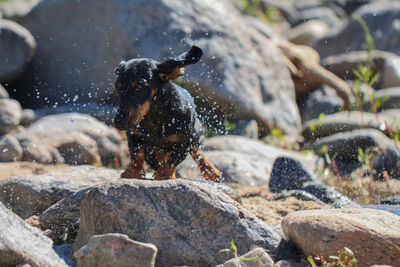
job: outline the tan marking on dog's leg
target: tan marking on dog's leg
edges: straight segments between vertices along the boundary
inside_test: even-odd
[[[178,68],[177,68],[171,73],[167,75],[166,75],[169,80],[174,80],[184,75],[184,67],[180,67]]]
[[[125,171],[121,174],[120,178],[137,179],[141,179],[145,176],[144,165],[144,152],[142,148],[137,154],[135,159],[131,161],[126,171]]]
[[[174,166],[169,166],[168,164],[169,154],[160,152],[155,152],[156,157],[161,166],[156,170],[155,179],[156,180],[164,180],[175,179],[176,177],[175,173],[176,169],[176,167]]]
[[[212,164],[208,161],[204,154],[196,148],[191,153],[192,158],[193,158],[198,165],[201,173],[206,180],[210,180],[216,182],[221,182],[222,175],[220,171]]]

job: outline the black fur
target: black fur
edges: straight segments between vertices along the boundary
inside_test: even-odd
[[[116,90],[119,101],[119,109],[114,119],[114,125],[118,129],[127,131],[128,143],[132,160],[136,157],[138,151],[143,147],[146,161],[154,170],[160,166],[153,151],[157,151],[169,154],[168,165],[176,166],[185,159],[189,152],[200,146],[203,138],[203,130],[201,122],[198,120],[193,99],[186,90],[165,78],[177,68],[196,63],[201,57],[201,49],[193,46],[190,51],[176,58],[162,62],[157,62],[150,59],[134,59],[127,62],[121,62],[115,71],[118,76],[116,82]],[[135,125],[129,125],[129,108],[138,109],[147,101],[151,102],[149,110],[140,122]],[[133,90],[132,83],[137,84]],[[168,140],[172,135],[174,141]],[[152,97],[152,90],[156,91]]]

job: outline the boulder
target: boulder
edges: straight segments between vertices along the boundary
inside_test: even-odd
[[[287,238],[292,241],[302,250],[305,255],[317,256],[322,255],[327,258],[330,256],[335,255],[345,247],[351,248],[358,262],[359,266],[370,266],[374,264],[386,264],[394,266],[398,266],[400,262],[398,255],[400,255],[400,221],[398,216],[388,212],[370,209],[359,208],[357,209],[310,210],[308,211],[299,211],[291,213],[284,218],[281,224],[284,232]]]
[[[77,258],[78,266],[83,267],[99,266],[100,267],[113,266],[136,267],[154,267],[157,252],[157,248],[152,244],[144,243],[132,240],[127,235],[115,233],[111,233],[107,234],[90,236],[88,244],[84,246],[74,253],[74,257]]]
[[[399,147],[390,139],[381,132],[374,129],[360,129],[362,130],[346,131],[348,132],[337,133],[327,137],[320,138],[314,142],[308,147],[304,147],[307,149],[312,149],[315,153],[320,154],[323,147],[329,148],[326,152],[331,158],[335,157],[335,161],[341,173],[349,173],[361,165],[358,158],[360,148],[364,151],[369,148],[378,147],[382,154],[381,159],[375,159],[373,162],[374,177],[383,179],[383,171],[387,171],[391,177],[398,177],[398,161],[400,156]],[[348,167],[348,171],[344,169]]]
[[[37,54],[27,74],[17,87],[16,96],[26,106],[31,108],[63,103],[68,99],[79,98],[76,103],[99,102],[109,102],[114,98],[109,85],[115,78],[113,71],[120,61],[136,57],[148,57],[159,60],[182,53],[194,43],[203,49],[202,62],[187,68],[188,74],[184,80],[185,86],[195,98],[200,111],[205,109],[203,116],[210,121],[214,120],[215,110],[228,114],[228,119],[254,119],[268,131],[268,126],[283,128],[284,132],[297,133],[300,125],[292,81],[279,52],[263,33],[268,26],[260,24],[256,27],[253,21],[242,15],[238,5],[229,0],[220,1],[218,5],[207,1],[191,0],[168,1],[164,0],[124,0],[101,2],[94,0],[79,2],[65,0],[57,1],[44,0],[19,22],[25,26],[37,37],[38,47]],[[29,99],[24,96],[33,93],[34,87],[41,92],[39,99]],[[69,21],[74,16],[73,26]]]
[[[13,81],[22,74],[32,59],[36,48],[36,43],[31,33],[26,29],[17,23],[7,20],[0,19],[0,82],[4,83]]]
[[[188,265],[193,266],[213,266],[219,262],[224,262],[227,258],[217,252],[222,249],[233,240],[237,245],[239,251],[248,251],[255,245],[268,249],[273,256],[279,254],[278,247],[281,240],[279,235],[227,196],[215,188],[202,183],[184,180],[150,181],[121,179],[117,182],[108,183],[97,186],[88,192],[84,197],[81,204],[81,216],[79,232],[74,244],[74,252],[86,244],[92,234],[115,233],[127,234],[131,239],[147,243],[152,242],[158,249],[156,264],[160,266]],[[286,250],[281,246],[281,250]]]
[[[33,6],[37,4],[41,0],[14,0],[12,1],[1,1],[0,6],[0,10],[2,13],[3,17],[11,20],[15,20],[25,15],[31,10]]]
[[[237,183],[250,186],[259,186],[268,184],[273,163],[276,158],[283,155],[291,156],[301,161],[311,169],[315,169],[316,158],[312,156],[305,156],[299,153],[274,147],[261,142],[260,141],[238,136],[219,136],[211,138],[205,140],[203,148],[208,159],[222,172],[225,183]],[[177,171],[180,177],[187,179],[194,177],[201,177],[198,167],[192,159],[189,157],[177,167]]]
[[[318,119],[321,113],[326,115],[336,113],[340,111],[343,105],[343,100],[337,94],[335,90],[328,86],[324,86],[311,93],[299,102],[299,109],[302,120],[304,122],[314,119]]]
[[[350,112],[341,112],[324,116],[323,120],[315,119],[309,121],[304,124],[304,128],[302,133],[306,140],[315,140],[315,139],[341,132],[349,131],[366,128],[376,129],[386,133],[387,130],[386,125],[390,129],[396,129],[399,125],[399,121],[395,117],[390,114],[378,114],[378,119],[375,114],[366,112],[352,111]]]
[[[9,98],[9,95],[6,89],[0,84],[0,99],[7,98]]]
[[[315,41],[316,40],[322,37],[328,32],[329,28],[327,24],[326,23],[319,20],[310,20],[308,21],[300,24],[293,28],[288,31],[287,36],[289,41],[295,44],[302,45],[308,45]]]
[[[391,87],[400,86],[400,57],[396,56],[385,61],[385,64],[383,68],[383,72],[382,83],[381,88]]]
[[[44,175],[26,175],[7,178],[0,181],[0,201],[6,205],[21,217],[26,218],[33,215],[38,215],[51,206],[63,198],[81,190],[109,180],[117,179],[119,176],[119,172],[115,170],[90,166],[77,166],[62,169],[51,172]]]
[[[357,9],[352,15],[360,17],[364,20],[373,38],[374,44],[376,49],[391,52],[400,55],[400,49],[397,43],[399,42],[398,27],[397,22],[400,17],[400,3],[393,1],[375,1],[370,4],[364,5]],[[347,53],[353,51],[366,50],[367,48],[365,38],[365,34],[359,22],[355,20],[349,20],[342,28],[335,30],[315,43],[313,46],[320,54],[322,58],[332,55]]]
[[[24,150],[24,160],[32,160],[41,163],[56,163],[65,162],[71,164],[92,164],[97,163],[101,158],[101,162],[105,165],[113,163],[118,152],[119,146],[122,138],[116,130],[109,127],[88,115],[73,113],[62,114],[47,116],[37,121],[22,132],[17,134],[16,137],[21,143]]]
[[[19,102],[13,99],[9,99],[5,98],[4,99],[0,99],[0,135],[4,135],[8,133],[14,129],[19,125],[21,118],[21,113],[22,111],[21,106]]]
[[[43,235],[40,231],[24,222],[24,221],[0,203],[0,266],[14,266],[20,264],[28,264],[33,267],[46,266],[51,266],[58,267],[69,266],[56,253],[52,248],[53,242],[48,238]]]
[[[5,162],[18,161],[22,159],[23,154],[23,150],[20,144],[16,138],[14,136],[10,135],[0,136],[0,162]]]
[[[260,247],[256,247],[252,249],[252,250],[241,256],[239,258],[242,258],[242,257],[246,259],[258,258],[260,259],[251,261],[241,260],[240,262],[238,258],[236,258],[234,258],[230,260],[225,262],[222,267],[235,267],[239,266],[244,267],[272,267],[274,264],[274,262],[268,254],[268,252],[264,249]],[[240,263],[240,265],[237,264]]]
[[[274,193],[281,193],[281,192],[297,190],[304,191],[311,194],[324,203],[331,204],[336,208],[351,207],[358,207],[359,205],[349,199],[345,196],[337,192],[333,189],[319,181],[314,174],[310,172],[298,161],[288,157],[280,157],[275,160],[271,175],[271,178],[269,184],[269,190]]]

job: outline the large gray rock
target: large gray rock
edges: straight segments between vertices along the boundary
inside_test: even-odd
[[[183,180],[157,181],[129,180],[122,179],[117,182],[104,184],[94,188],[87,193],[81,203],[81,218],[79,232],[74,244],[74,251],[76,251],[88,242],[90,236],[94,234],[111,233],[119,232],[128,235],[131,239],[147,243],[153,243],[159,250],[155,265],[162,266],[186,265],[193,266],[214,266],[219,262],[223,262],[228,259],[222,255],[215,256],[219,250],[225,248],[233,239],[240,251],[249,251],[253,245],[257,245],[269,250],[271,254],[276,255],[281,238],[278,234],[251,214],[245,210],[229,197],[213,187],[200,183]]]
[[[392,52],[400,55],[400,48],[398,44],[400,40],[399,33],[400,29],[397,22],[400,17],[400,4],[396,1],[375,1],[372,3],[361,7],[352,14],[360,17],[366,22],[367,26],[373,37],[376,50],[377,49]],[[366,50],[365,34],[359,22],[351,20],[343,27],[335,31],[323,38],[312,46],[320,53],[321,57],[325,57],[331,55],[346,53],[350,51]]]
[[[23,154],[23,150],[20,144],[16,138],[14,136],[10,135],[0,136],[0,162],[5,162],[18,161],[22,159]]]
[[[53,243],[50,239],[46,237],[35,228],[30,226],[4,206],[1,202],[0,205],[0,266],[14,266],[20,264],[28,264],[33,267],[48,266],[61,267],[68,266],[55,252],[52,247]]]
[[[14,129],[19,125],[21,119],[21,115],[22,111],[21,106],[19,102],[13,99],[9,99],[5,98],[6,99],[0,99],[0,135],[4,135],[8,133]]]
[[[242,14],[240,10],[231,0],[224,0],[217,3],[198,0],[179,0],[175,1],[157,0],[133,0],[103,1],[87,0],[78,2],[65,0],[61,1],[44,0],[20,21],[37,37],[38,47],[37,54],[27,75],[17,91],[21,103],[36,107],[51,103],[63,103],[68,99],[79,97],[78,102],[102,102],[111,95],[110,84],[115,78],[112,70],[121,60],[136,57],[148,57],[158,60],[181,53],[194,43],[204,50],[202,62],[188,68],[189,75],[185,78],[187,87],[193,95],[199,96],[197,106],[205,106],[211,114],[205,113],[212,121],[215,109],[229,114],[229,118],[244,119],[255,119],[266,128],[268,123],[275,127],[279,127],[288,132],[297,132],[300,124],[293,85],[289,72],[281,57],[279,52],[262,32],[268,32],[267,26],[256,25]],[[40,91],[40,98],[32,100],[23,96],[34,93],[35,88]],[[74,24],[70,23],[70,16],[74,16]]]
[[[224,178],[224,182],[229,183],[237,183],[249,186],[259,186],[268,184],[274,160],[278,157],[284,155],[293,157],[303,162],[313,170],[315,167],[316,158],[312,156],[305,156],[295,152],[274,147],[261,142],[260,141],[238,136],[220,136],[211,138],[205,140],[203,148],[208,159],[221,171]],[[192,159],[188,158],[178,166],[177,171],[180,176],[188,179],[201,176],[199,169]]]
[[[0,201],[6,205],[23,218],[39,214],[63,198],[81,190],[109,180],[117,179],[119,176],[119,172],[115,170],[90,166],[78,166],[61,169],[44,175],[33,175],[17,176],[4,179],[0,181]]]
[[[107,165],[114,162],[115,157],[118,152],[121,139],[121,137],[116,130],[107,126],[88,115],[73,113],[68,113],[43,117],[30,126],[23,132],[17,134],[16,136],[24,149],[24,160],[32,160],[41,163],[49,163],[48,161],[57,163],[64,162],[71,164],[92,164],[97,162],[100,158],[103,164]],[[49,157],[41,158],[45,155],[50,155]]]
[[[95,266],[104,267],[108,266],[139,267],[154,267],[157,252],[157,248],[152,244],[144,243],[132,240],[126,235],[115,233],[110,233],[108,234],[91,236],[87,244],[74,253],[74,257],[77,258],[78,266],[83,267],[90,267]]]
[[[19,76],[20,76],[27,66],[27,64],[31,61],[35,51],[36,43],[33,37],[28,30],[14,22],[0,19],[0,82],[9,82],[15,80]]]

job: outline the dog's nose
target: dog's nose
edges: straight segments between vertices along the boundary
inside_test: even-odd
[[[118,110],[114,117],[113,122],[114,126],[119,130],[127,130],[128,126],[128,122],[127,118],[125,114],[126,112],[120,109],[118,109]]]

